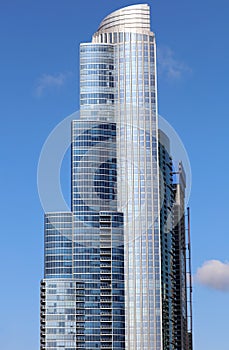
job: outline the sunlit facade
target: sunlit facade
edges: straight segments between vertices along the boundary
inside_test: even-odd
[[[163,149],[167,137],[160,134],[164,141],[159,143],[157,114],[156,57],[155,35],[150,28],[150,11],[148,5],[133,5],[117,11],[105,18],[92,38],[92,43],[80,44],[80,119],[72,122],[72,153],[71,164],[72,174],[71,185],[72,191],[71,212],[61,213],[46,213],[45,218],[45,274],[41,284],[41,350],[74,350],[78,349],[141,350],[188,350],[188,347],[177,347],[174,316],[175,273],[172,259],[174,247],[173,223],[175,198],[172,173],[172,160],[168,151]],[[183,302],[186,306],[187,298],[185,293]],[[166,167],[161,179],[161,172],[162,167]]]

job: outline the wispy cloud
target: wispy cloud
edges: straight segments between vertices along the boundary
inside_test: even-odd
[[[229,292],[229,263],[227,262],[224,263],[218,260],[211,260],[204,262],[204,264],[199,268],[198,269],[195,278],[199,283],[207,287],[218,290],[223,291]]]
[[[68,73],[59,73],[54,75],[48,74],[43,74],[38,80],[36,86],[35,93],[37,97],[41,97],[47,90],[58,89],[63,86],[66,82],[66,81],[71,74],[72,73],[66,72]]]
[[[159,47],[157,52],[158,58],[158,70],[159,74],[165,76],[169,79],[173,80],[180,79],[184,74],[192,72],[191,71],[191,69],[188,65],[176,58],[175,54],[172,49],[166,46],[162,46],[164,47]]]

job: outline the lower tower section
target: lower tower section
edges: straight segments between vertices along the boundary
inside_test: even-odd
[[[77,345],[77,349],[105,349],[114,350],[125,349],[125,325],[124,284],[124,248],[122,242],[122,225],[123,219],[122,214],[111,212],[100,212],[97,218],[98,227],[90,228],[86,234],[87,227],[83,229],[83,236],[87,237],[88,232],[96,238],[87,243],[80,238],[79,233],[82,232],[82,228],[79,230],[80,223],[75,222],[75,234],[76,242],[74,246],[74,279],[81,283],[84,296],[83,313],[78,320],[81,326],[82,333]]]
[[[83,303],[83,297],[81,285],[75,281],[71,280],[65,280],[45,279],[41,281],[41,301],[40,312],[41,326],[40,333],[41,339],[40,350],[54,350],[58,349],[71,350],[77,350],[77,343],[78,339],[81,335],[82,330],[78,321],[78,318],[83,316],[79,314],[82,312],[79,306],[82,301]]]

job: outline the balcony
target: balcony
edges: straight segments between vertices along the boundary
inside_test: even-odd
[[[107,325],[103,324],[105,325],[101,325],[101,328],[104,329],[112,329],[112,324],[110,323],[105,324]]]
[[[101,289],[106,289],[110,291],[111,292],[110,288],[111,290],[111,285],[109,284],[105,284],[105,283],[101,285]]]
[[[111,280],[111,275],[101,275],[101,280]]]
[[[102,274],[111,274],[111,270],[108,266],[108,268],[104,268],[99,272]]]
[[[111,298],[110,298],[106,297],[108,298],[104,297],[106,298],[102,297],[101,300],[101,302],[112,302]]]
[[[110,302],[109,304],[107,303],[105,304],[101,304],[101,308],[104,309],[112,309],[112,305]]]
[[[101,315],[106,316],[112,316],[112,311],[110,310],[101,310]]]
[[[112,343],[105,343],[103,344],[102,342],[101,347],[103,349],[107,349],[112,350]]]
[[[101,320],[101,322],[109,322],[108,324],[109,326],[108,328],[110,328],[110,322],[113,322],[112,321],[112,317],[108,316],[104,317],[102,317]],[[103,326],[102,324],[101,328],[107,328],[107,324],[103,327]]]

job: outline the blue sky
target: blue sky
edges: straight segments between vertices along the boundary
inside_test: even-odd
[[[39,155],[45,139],[58,122],[78,109],[79,78],[78,61],[79,42],[89,41],[103,17],[118,8],[143,1],[117,0],[113,2],[105,0],[65,1],[0,0],[0,63],[1,173],[1,271],[1,307],[0,329],[1,347],[6,350],[34,350],[39,348],[39,284],[43,271],[43,213],[36,188],[36,174]],[[228,184],[229,112],[228,91],[229,61],[229,4],[227,0],[190,1],[178,0],[150,1],[152,12],[152,29],[156,34],[158,49],[158,72],[159,112],[177,131],[185,146],[190,158],[193,178],[190,202],[192,235],[192,263],[194,276],[198,272],[199,283],[195,278],[193,299],[194,317],[194,338],[195,350],[228,350],[228,291],[229,283],[228,260],[229,244],[227,223],[229,188]],[[68,157],[64,162],[63,169],[67,169]],[[70,184],[70,178],[64,188]]]

